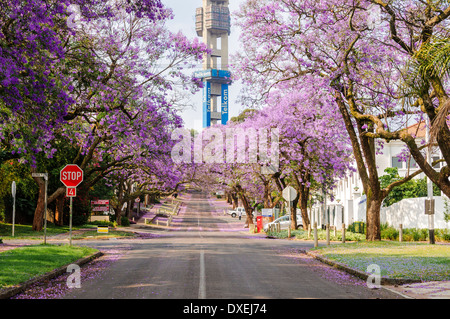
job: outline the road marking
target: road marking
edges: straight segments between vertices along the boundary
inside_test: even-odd
[[[202,249],[200,252],[200,271],[199,288],[198,299],[206,299],[206,295],[205,276],[205,269],[204,252]]]

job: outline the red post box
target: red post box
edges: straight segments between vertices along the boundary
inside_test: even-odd
[[[261,216],[257,216],[256,221],[257,219],[257,232],[260,232],[263,228],[263,217]]]

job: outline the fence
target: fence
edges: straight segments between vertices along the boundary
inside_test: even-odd
[[[327,209],[325,212],[322,205],[313,206],[309,213],[309,217],[311,222],[316,222],[319,228],[323,227],[327,224],[327,220],[329,220],[329,225],[338,230],[342,228],[342,226],[345,222],[345,214],[344,216],[345,210],[343,205],[337,204],[327,205]]]

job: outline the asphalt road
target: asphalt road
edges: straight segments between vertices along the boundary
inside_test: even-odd
[[[384,289],[369,289],[364,281],[325,265],[301,253],[300,250],[311,247],[312,243],[301,241],[267,239],[257,235],[252,237],[244,228],[236,228],[237,219],[215,213],[205,194],[194,192],[178,222],[178,229],[168,232],[160,232],[158,236],[150,239],[93,242],[99,249],[125,245],[127,249],[120,259],[112,263],[99,277],[81,283],[82,288],[70,290],[63,298],[99,299],[148,299],[152,298],[169,299],[259,299],[329,298],[334,299],[401,298],[401,296]]]

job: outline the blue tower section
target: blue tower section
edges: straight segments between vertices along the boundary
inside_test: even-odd
[[[211,83],[207,81],[205,81],[203,87],[203,127],[207,127],[211,126]]]
[[[229,89],[229,84],[225,84],[227,83],[221,85],[222,90],[221,99],[221,115],[222,115],[221,119],[221,123],[222,125],[226,125],[228,121],[229,117],[229,93],[228,95]]]
[[[229,117],[229,89],[231,73],[225,70],[210,69],[196,72],[194,73],[194,77],[202,79],[203,83],[203,127],[209,127],[213,124],[217,124],[219,121],[223,126],[227,124]]]

